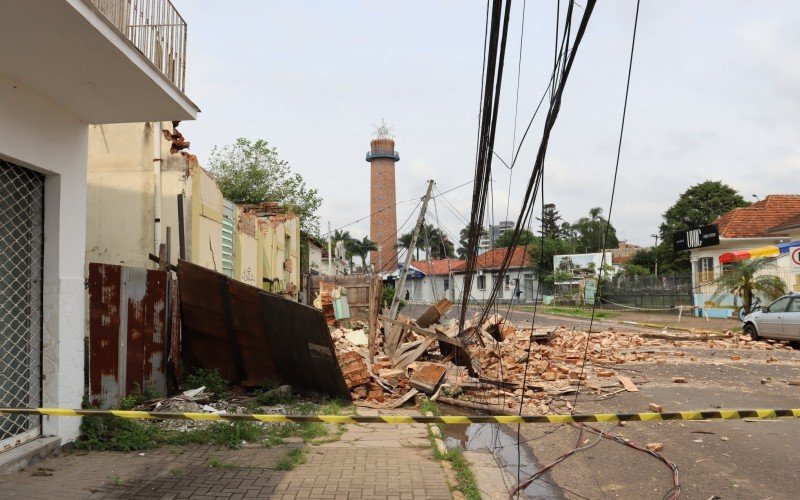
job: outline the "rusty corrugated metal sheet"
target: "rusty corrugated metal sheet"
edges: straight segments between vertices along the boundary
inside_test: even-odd
[[[276,379],[300,389],[317,391],[349,400],[350,396],[336,358],[333,342],[327,325],[320,311],[246,284],[228,278],[224,275],[181,260],[178,265],[184,359],[187,365],[209,369],[218,369],[223,376],[235,384],[247,386],[259,385],[267,378]]]
[[[89,267],[89,382],[91,403],[102,408],[116,407],[121,399],[137,389],[150,388],[157,394],[166,394],[166,382],[165,367],[166,359],[167,291],[168,277],[167,272],[104,264],[91,263]]]

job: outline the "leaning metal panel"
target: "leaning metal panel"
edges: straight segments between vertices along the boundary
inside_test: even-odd
[[[41,404],[42,283],[43,251],[44,176],[30,170],[0,159],[0,406],[34,408]],[[16,445],[39,434],[41,417],[16,415],[8,417],[0,417],[0,450]]]

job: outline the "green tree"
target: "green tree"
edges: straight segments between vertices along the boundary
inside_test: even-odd
[[[351,243],[352,253],[360,257],[362,261],[362,270],[366,273],[367,265],[366,260],[370,251],[377,251],[377,245],[366,236],[359,240],[352,239]]]
[[[430,258],[435,259],[455,258],[455,246],[443,232],[443,231],[435,228],[429,236],[430,243],[429,254]]]
[[[663,215],[663,221],[659,227],[659,231],[662,242],[656,250],[660,272],[675,273],[690,272],[689,251],[675,252],[672,245],[672,234],[676,231],[700,227],[711,223],[724,214],[736,208],[750,205],[736,190],[720,181],[705,181],[692,186],[680,195],[678,199]]]
[[[467,253],[468,239],[470,232],[471,225],[468,225],[460,231],[459,236],[459,247],[457,250],[457,255],[459,259],[467,259]],[[488,233],[486,229],[482,227],[481,230],[481,237],[488,237]]]
[[[716,280],[716,289],[711,300],[718,300],[727,294],[731,294],[736,298],[741,298],[746,315],[751,312],[754,294],[760,294],[770,301],[774,300],[786,293],[786,284],[778,277],[764,272],[775,263],[771,259],[757,258],[732,263],[725,268],[721,277]]]
[[[602,216],[603,210],[599,207],[595,207],[590,210],[589,217],[584,217],[579,219],[570,226],[571,230],[574,231],[574,240],[577,251],[586,253],[599,252],[604,247],[603,242],[608,221]],[[608,231],[608,240],[605,245],[605,249],[617,248],[619,243],[614,226],[609,224]]]
[[[621,265],[624,274],[630,276],[645,276],[651,274],[651,270],[644,266],[629,262]]]
[[[494,246],[497,248],[506,248],[510,246],[515,230],[509,229],[500,234]],[[530,245],[538,238],[530,231],[523,229],[520,234],[518,246]]]
[[[558,255],[573,254],[576,250],[573,241],[561,239],[546,238],[534,237],[534,239],[528,246],[532,262],[533,270],[539,280],[552,286],[554,282],[553,267],[553,256]],[[562,272],[572,272],[562,270]]]
[[[251,204],[266,202],[281,202],[292,212],[300,217],[301,229],[314,236],[320,232],[317,213],[322,201],[316,189],[308,187],[302,176],[292,170],[289,164],[278,156],[277,150],[266,141],[261,139],[254,141],[244,138],[238,138],[235,144],[213,149],[209,161],[209,168],[225,198],[236,203]]]
[[[537,216],[536,220],[540,221],[541,227],[539,234],[544,237],[555,239],[558,239],[562,237],[562,231],[568,228],[569,224],[563,221],[554,203],[549,203],[544,205],[541,219]]]
[[[410,247],[413,236],[413,232],[409,232],[398,236],[397,250],[404,250],[408,251]],[[420,244],[419,237],[416,246],[415,244],[414,255],[415,260],[419,260]]]
[[[637,266],[643,267],[647,269],[651,272],[654,272],[656,259],[656,253],[654,249],[642,249],[634,253],[630,259],[629,263]]]

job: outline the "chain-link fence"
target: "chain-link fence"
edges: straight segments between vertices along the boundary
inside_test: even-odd
[[[0,160],[0,407],[40,407],[41,391],[42,284],[44,176],[9,162]],[[0,447],[5,448],[38,434],[41,417],[16,415],[9,417],[0,417]]]

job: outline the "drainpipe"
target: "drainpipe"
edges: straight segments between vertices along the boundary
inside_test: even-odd
[[[159,255],[162,230],[161,232],[162,200],[162,157],[161,122],[152,122],[153,142],[153,155],[154,191],[154,255]]]

